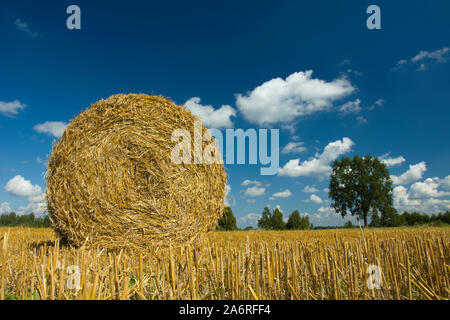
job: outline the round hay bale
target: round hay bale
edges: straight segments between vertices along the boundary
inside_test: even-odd
[[[214,228],[223,210],[226,180],[226,174],[222,163],[176,164],[171,160],[171,151],[180,142],[170,139],[175,129],[186,129],[190,134],[194,151],[194,121],[200,125],[202,134],[208,133],[197,117],[166,98],[141,94],[119,94],[97,102],[72,120],[59,141],[55,143],[48,165],[47,194],[48,210],[53,227],[62,239],[74,245],[93,244],[108,248],[127,247],[143,248],[150,246],[178,246],[195,242],[204,233]],[[203,150],[212,142],[201,140]],[[219,150],[211,149],[213,153]]]

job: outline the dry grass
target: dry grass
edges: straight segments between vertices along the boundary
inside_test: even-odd
[[[172,160],[172,150],[181,141],[172,141],[172,133],[181,129],[190,134],[191,143],[183,141],[191,150],[196,150],[196,140],[203,151],[207,149],[212,159],[220,155],[212,141],[202,141],[207,131],[196,116],[164,97],[141,94],[120,94],[97,102],[72,120],[59,141],[54,146],[48,165],[47,195],[48,209],[53,226],[63,240],[79,245],[88,244],[98,244],[110,248],[124,247],[143,248],[153,245],[162,246],[175,246],[196,242],[201,234],[214,229],[223,207],[225,192],[226,176],[223,164],[215,163],[207,164],[201,152],[186,154],[192,163],[200,156],[201,164],[176,164]],[[199,129],[194,130],[196,122]]]
[[[449,287],[450,256],[448,228],[419,228],[365,230],[363,234],[359,229],[286,232],[211,232],[200,247],[149,249],[145,251],[74,248],[59,245],[56,235],[51,229],[0,228],[0,299],[315,299],[446,299],[450,298]],[[369,265],[380,266],[382,274],[382,289],[368,290],[366,283],[369,275],[366,271]],[[80,273],[80,290],[73,289],[74,269],[78,266]]]

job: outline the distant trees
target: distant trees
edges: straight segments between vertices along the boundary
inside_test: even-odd
[[[393,208],[392,187],[392,182],[388,171],[386,165],[380,162],[378,158],[374,158],[369,155],[361,158],[355,155],[352,160],[347,157],[334,161],[330,177],[329,190],[329,196],[332,200],[331,207],[343,217],[349,213],[359,216],[364,222],[365,228],[368,224],[368,214],[375,215],[380,212],[382,214],[392,213]]]
[[[276,208],[271,212],[269,208],[265,207],[261,216],[258,222],[258,228],[266,230],[286,230],[284,229],[293,230],[299,230],[310,229],[312,226],[309,221],[309,217],[306,215],[302,218],[297,210],[293,211],[290,215],[286,224],[283,219],[283,214],[280,209]]]
[[[272,213],[271,213],[269,208],[267,207],[268,206],[264,207],[261,218],[259,219],[257,224],[259,229],[263,229],[268,230],[272,229]]]
[[[230,231],[237,230],[236,221],[236,219],[230,207],[225,207],[223,213],[222,217],[219,219],[218,224],[216,230],[221,231]]]
[[[277,208],[275,208],[272,214],[272,230],[283,230],[287,227],[286,226],[283,220],[283,213]]]
[[[292,212],[288,219],[288,221],[286,227],[291,230],[301,229],[302,222],[302,218],[301,218],[299,213],[298,210],[296,210]]]
[[[18,215],[14,212],[10,212],[12,213],[0,215],[0,226],[5,226],[12,227],[16,226],[31,227],[50,227],[51,225],[48,215],[41,217],[37,217],[32,213],[25,215]]]
[[[399,215],[395,210],[389,212],[385,215],[382,214],[381,217],[374,215],[370,224],[371,227],[392,227],[411,226],[415,226],[427,224],[436,225],[450,224],[450,211],[446,211],[445,213],[440,213],[437,215],[433,215],[421,214],[417,212],[408,213],[406,211]]]

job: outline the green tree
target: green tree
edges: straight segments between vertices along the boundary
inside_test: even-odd
[[[350,220],[346,222],[343,227],[346,228],[353,228],[354,227],[351,221]]]
[[[283,220],[283,213],[277,208],[275,208],[272,215],[272,229],[275,230],[283,230],[287,227],[286,226]]]
[[[290,214],[288,221],[286,225],[286,228],[290,230],[296,230],[301,229],[301,224],[302,220],[298,211],[297,209]]]
[[[300,229],[305,230],[307,230],[311,228],[311,225],[309,219],[309,217],[306,213],[305,216],[301,218],[300,225]]]
[[[381,212],[381,216],[380,221],[381,226],[386,227],[395,227],[398,222],[398,216],[397,212],[395,208],[391,207],[386,209]]]
[[[367,225],[367,219],[369,214],[375,215],[380,212],[391,210],[393,204],[392,193],[392,182],[388,171],[385,164],[381,163],[378,158],[374,158],[369,155],[361,158],[355,155],[352,160],[345,156],[341,161],[337,160],[334,161],[329,185],[329,196],[332,200],[331,207],[343,217],[347,215],[349,210],[352,215],[356,215],[363,219],[365,228]]]
[[[272,215],[269,208],[266,206],[263,211],[261,218],[258,221],[258,228],[268,230],[272,229]]]
[[[230,207],[225,207],[223,211],[223,216],[219,219],[218,224],[216,230],[225,231],[232,231],[237,229],[236,222],[236,220]]]

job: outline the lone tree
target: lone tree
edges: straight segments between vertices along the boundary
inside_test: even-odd
[[[218,224],[216,230],[223,231],[232,231],[237,229],[236,222],[236,220],[230,207],[225,207],[223,213],[222,217],[219,219]]]
[[[332,200],[331,207],[343,217],[350,211],[351,215],[356,215],[364,220],[364,226],[367,227],[367,218],[368,214],[377,215],[379,211],[382,215],[393,210],[392,188],[392,182],[388,171],[385,164],[381,163],[378,158],[374,158],[369,155],[361,158],[355,155],[352,160],[346,156],[340,161],[334,161],[332,171],[330,178],[329,191],[328,195]]]

